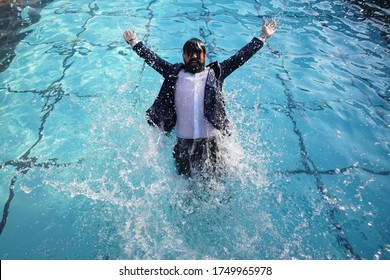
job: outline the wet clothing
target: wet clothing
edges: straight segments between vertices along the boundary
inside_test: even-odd
[[[208,65],[209,69],[205,87],[204,108],[204,114],[207,120],[217,129],[225,133],[227,132],[229,124],[225,109],[225,103],[222,94],[222,87],[225,78],[251,58],[256,52],[260,50],[263,45],[263,41],[255,37],[234,55],[222,62],[214,62]],[[180,70],[184,67],[183,63],[172,64],[161,58],[158,55],[148,48],[140,41],[132,49],[151,66],[165,78],[159,93],[153,104],[146,112],[147,120],[149,124],[156,126],[165,132],[170,133],[176,125],[177,116],[174,101],[175,86]]]
[[[176,82],[174,100],[177,118],[175,131],[178,138],[193,139],[210,138],[216,135],[216,129],[206,118],[204,114],[204,108],[205,86],[209,69],[207,67],[205,70],[199,73],[192,74],[183,70],[180,71]]]
[[[219,158],[218,144],[215,137],[216,130],[229,135],[229,122],[225,109],[225,103],[222,93],[223,82],[232,72],[241,66],[263,47],[264,42],[255,37],[234,55],[222,62],[214,62],[208,65],[203,72],[192,74],[184,71],[184,63],[172,64],[161,58],[141,42],[134,45],[133,50],[151,66],[164,77],[164,81],[156,99],[153,104],[146,112],[147,120],[149,124],[157,127],[166,133],[170,133],[175,127],[178,138],[173,153],[178,173],[190,176],[194,170],[212,170],[216,168]]]
[[[177,138],[177,142],[174,148],[173,155],[176,165],[176,170],[180,175],[184,175],[189,177],[195,174],[205,174],[214,173],[221,167],[220,154],[218,147],[217,139],[214,137],[204,139],[187,139]]]

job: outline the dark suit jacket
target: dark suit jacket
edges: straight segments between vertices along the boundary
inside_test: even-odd
[[[224,99],[222,93],[222,87],[225,78],[251,58],[254,54],[262,48],[264,42],[255,37],[246,45],[237,52],[237,53],[221,63],[215,61],[209,65],[210,69],[206,82],[204,105],[205,111],[205,116],[210,123],[217,129],[225,133],[228,131],[229,121],[226,115]],[[176,122],[176,113],[174,101],[175,86],[179,71],[184,67],[183,63],[172,64],[161,58],[154,52],[145,46],[142,42],[138,42],[133,48],[136,53],[165,78],[159,93],[152,106],[147,110],[146,114],[148,123],[158,127],[169,134],[175,126]]]

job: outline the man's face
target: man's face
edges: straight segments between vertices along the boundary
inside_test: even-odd
[[[200,51],[188,52],[183,53],[183,60],[185,64],[185,70],[191,73],[196,73],[200,72],[204,70],[206,55],[203,51],[204,50],[198,50]]]

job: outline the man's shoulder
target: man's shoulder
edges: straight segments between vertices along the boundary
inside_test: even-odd
[[[214,72],[216,77],[220,77],[221,70],[221,66],[219,62],[217,61],[215,61],[207,65],[207,66],[210,70]]]
[[[217,61],[213,61],[215,62],[212,62],[206,66],[209,68],[212,69],[220,68],[220,63]]]
[[[179,73],[182,68],[183,70],[184,64],[182,63],[175,63],[173,64],[172,65],[172,66],[170,70],[171,74],[175,75],[179,75],[177,74]]]

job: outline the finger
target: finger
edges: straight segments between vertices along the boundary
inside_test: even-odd
[[[125,41],[128,43],[131,37],[130,32],[129,31],[125,31],[124,36]]]

